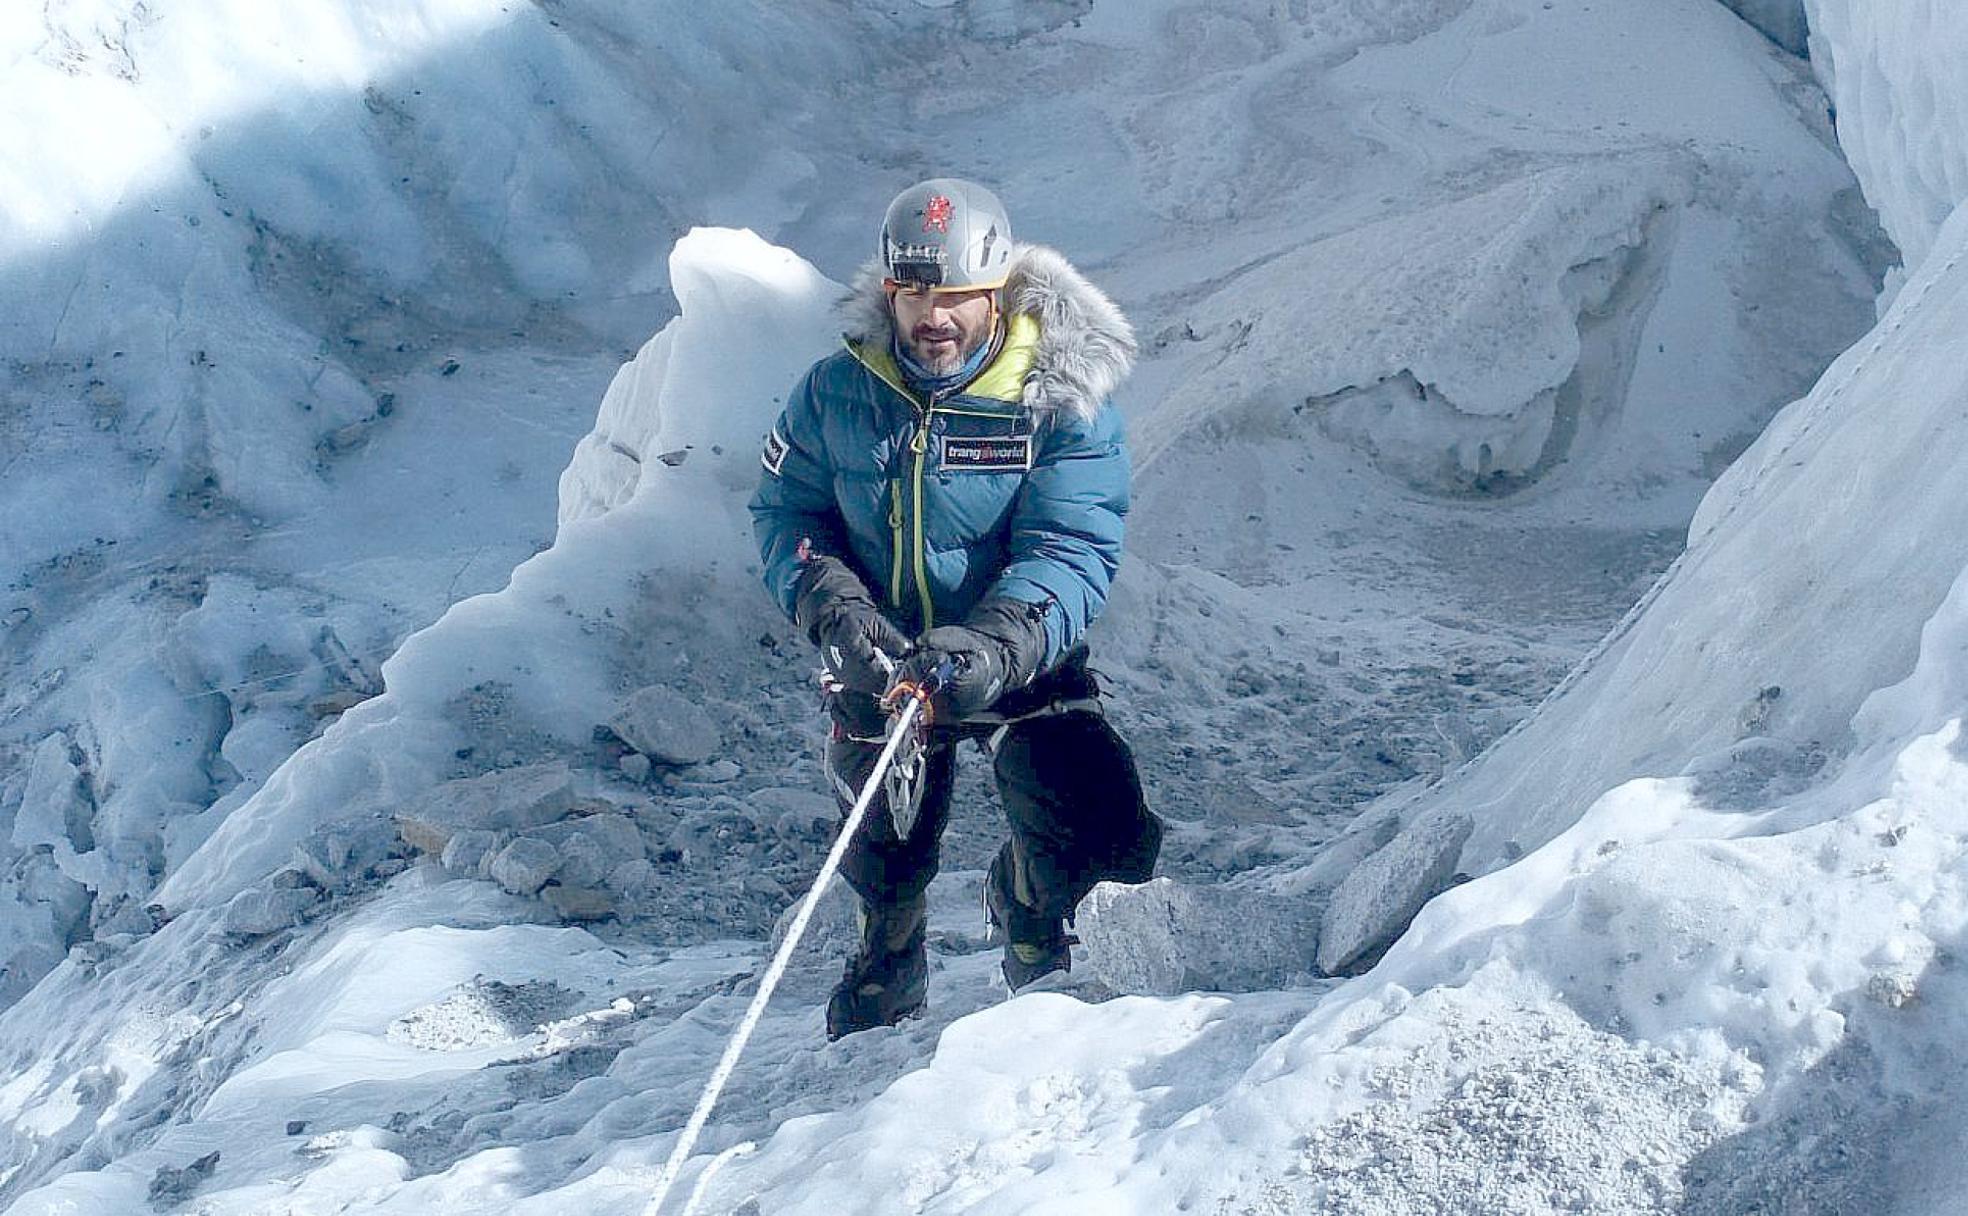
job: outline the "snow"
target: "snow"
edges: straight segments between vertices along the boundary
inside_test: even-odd
[[[10,221],[0,528],[9,555],[0,801],[5,820],[0,1190],[11,1212],[98,1211],[638,1211],[828,834],[807,652],[758,590],[745,511],[760,436],[800,371],[837,341],[828,310],[886,194],[958,147],[1034,235],[1064,247],[1131,310],[1148,350],[1124,400],[1139,461],[1130,561],[1096,645],[1170,840],[1159,885],[1099,896],[1081,966],[1055,990],[1002,1001],[976,908],[979,871],[1001,836],[972,767],[931,900],[931,1007],[923,1019],[825,1044],[819,1012],[852,929],[834,890],[682,1180],[749,1140],[706,1188],[706,1212],[1437,1210],[1944,1210],[1955,1196],[1968,798],[1968,525],[1955,492],[1965,297],[1953,17],[1812,0],[1812,65],[1782,55],[1716,3],[1551,6],[1519,0],[1262,5],[951,5],[674,14],[659,28],[629,5],[182,5],[151,0],[0,18],[15,88],[0,128],[9,163],[50,169],[0,178]],[[1880,243],[1832,146],[1813,67],[1836,101],[1840,143],[1906,261],[1876,326]],[[622,714],[678,697],[703,716],[678,754]],[[1364,975],[1313,979],[1323,942],[1365,947]],[[453,830],[510,793],[511,822]]]

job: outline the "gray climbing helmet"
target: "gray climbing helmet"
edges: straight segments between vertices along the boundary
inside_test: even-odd
[[[1004,207],[992,192],[975,183],[955,178],[934,178],[905,189],[889,204],[881,230],[881,258],[886,276],[899,283],[952,291],[996,288],[1005,284],[1012,256],[1012,232]]]

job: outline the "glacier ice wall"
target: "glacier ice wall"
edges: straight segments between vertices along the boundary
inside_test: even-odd
[[[1889,235],[1899,244],[1909,270],[1932,250],[1944,221],[1968,195],[1968,8],[1950,3],[1876,3],[1865,0],[1808,0],[1813,65],[1834,104],[1840,143]]]

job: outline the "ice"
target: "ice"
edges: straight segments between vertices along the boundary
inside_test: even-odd
[[[71,858],[94,848],[89,826],[89,810],[82,786],[82,773],[71,761],[72,744],[65,734],[55,731],[34,748],[12,827],[13,848],[26,852],[42,845]]]
[[[1949,6],[1868,4],[1852,0],[1805,0],[1812,36],[1813,63],[1836,110],[1840,143],[1887,231],[1903,254],[1906,274],[1912,274],[1935,247],[1942,226],[1968,195],[1968,62],[1968,24]]]
[[[747,231],[699,230],[680,242],[670,257],[670,281],[683,315],[656,335],[616,375],[601,403],[594,430],[581,440],[560,482],[560,518],[563,525],[608,513],[646,486],[678,503],[678,477],[644,479],[654,468],[688,468],[686,486],[701,486],[695,475],[714,463],[725,500],[753,476],[755,446],[799,373],[784,357],[731,362],[718,355],[734,323],[756,337],[775,336],[784,350],[825,351],[836,338],[826,306],[843,291],[789,251],[774,248]],[[729,541],[729,530],[705,536],[706,540]]]

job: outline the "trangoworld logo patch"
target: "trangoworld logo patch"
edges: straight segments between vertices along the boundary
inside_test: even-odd
[[[789,452],[789,445],[779,433],[775,424],[766,437],[761,456],[761,462],[764,468],[775,477],[781,475],[784,462]]]
[[[945,472],[968,473],[1027,472],[1032,466],[1032,436],[1027,436],[988,438],[947,436],[943,439],[940,469]]]
[[[922,231],[926,233],[932,231],[948,234],[950,221],[953,215],[953,202],[947,197],[939,194],[930,196],[924,207]]]

